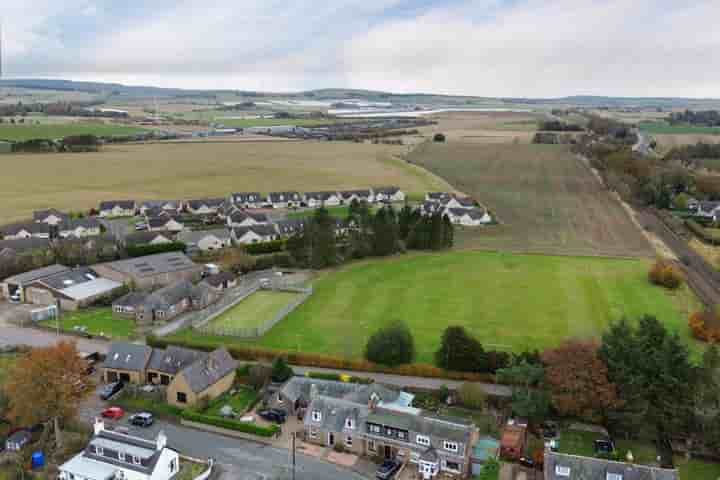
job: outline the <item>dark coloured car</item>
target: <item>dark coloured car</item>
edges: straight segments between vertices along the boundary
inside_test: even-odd
[[[278,415],[283,417],[285,419],[287,418],[288,414],[285,410],[277,408],[271,408],[268,410]]]
[[[130,424],[137,426],[144,427],[150,427],[154,423],[154,419],[152,414],[148,412],[140,412],[142,413],[133,414],[129,419]]]
[[[271,422],[279,424],[285,423],[286,419],[286,415],[283,415],[275,409],[270,409],[266,410],[258,411],[258,415],[265,420]]]
[[[114,382],[106,385],[100,390],[99,395],[102,400],[107,400],[117,393],[123,388],[124,384],[121,382]]]
[[[376,478],[379,480],[389,480],[393,478],[401,466],[401,462],[397,460],[386,460],[378,469],[376,473]]]

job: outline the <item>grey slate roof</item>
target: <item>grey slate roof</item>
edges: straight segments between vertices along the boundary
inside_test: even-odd
[[[362,189],[360,190],[352,190],[340,191],[340,196],[344,199],[348,199],[354,196],[361,197],[369,198],[371,193],[369,189]]]
[[[305,192],[305,199],[313,199],[321,201],[324,201],[328,199],[333,196],[337,196],[339,194],[335,191],[321,191],[317,192]]]
[[[33,235],[44,234],[49,235],[51,230],[51,226],[45,223],[31,222],[19,222],[21,223],[8,224],[0,227],[0,232],[6,236],[13,236],[23,231],[23,230]]]
[[[207,357],[208,353],[175,346],[168,346],[164,351],[160,349],[154,349],[152,355],[146,369],[154,370],[174,375],[199,359]]]
[[[285,236],[290,236],[303,231],[305,226],[305,221],[302,219],[284,219],[276,222],[276,227],[279,234]]]
[[[263,201],[262,197],[259,192],[238,192],[232,194],[232,198],[234,203],[257,203]]]
[[[445,192],[428,192],[427,195],[428,200],[433,201],[438,201],[449,200],[451,196],[449,193]]]
[[[152,354],[153,349],[146,345],[141,345],[122,342],[113,342],[110,346],[107,356],[102,366],[103,368],[127,370],[132,371],[140,371],[144,370]]]
[[[607,474],[620,475],[619,479],[626,480],[679,480],[678,470],[670,470],[593,458],[562,454],[551,452],[546,452],[544,462],[545,480],[608,480]],[[558,475],[558,467],[570,468],[569,476]]]
[[[290,192],[269,192],[268,198],[271,203],[276,203],[292,201],[299,202],[301,199],[301,195],[295,191]]]
[[[168,240],[172,242],[173,238],[168,232],[161,232],[141,231],[130,234],[125,237],[125,243],[128,245],[138,245],[145,244],[149,243],[155,239],[160,236],[164,237]]]
[[[179,210],[181,204],[179,201],[169,200],[150,200],[141,202],[139,206],[140,209],[163,209],[167,205],[169,210]]]
[[[311,386],[315,384],[317,394],[322,396],[336,398],[342,398],[346,395],[359,389],[359,384],[341,382],[304,377],[294,376],[284,384],[281,390],[282,395],[292,402],[299,400],[310,401],[310,396]]]
[[[270,225],[252,225],[254,226],[240,227],[236,227],[232,229],[235,233],[235,238],[240,238],[248,232],[251,231],[255,233],[260,236],[273,236],[277,234],[275,227]]]
[[[179,217],[175,217],[167,215],[163,215],[159,216],[147,217],[147,223],[150,228],[160,228],[166,226],[166,224],[172,220],[176,221],[182,225],[183,223]]]
[[[42,222],[48,217],[52,215],[56,216],[60,218],[69,218],[69,215],[58,210],[53,208],[49,209],[36,211],[33,212],[33,220],[36,222]]]
[[[0,240],[0,253],[6,250],[20,253],[40,249],[46,249],[50,247],[50,240],[42,238],[32,237],[32,238],[12,240]]]
[[[214,287],[218,287],[222,285],[226,282],[231,282],[235,280],[236,276],[230,272],[221,272],[218,274],[212,275],[205,277],[204,282]]]
[[[367,423],[371,423],[388,426],[413,432],[423,435],[436,437],[459,442],[469,445],[474,428],[472,422],[468,422],[458,418],[449,419],[433,416],[426,414],[416,415],[386,410],[378,407],[374,412],[370,412],[367,418]]]
[[[218,229],[195,231],[185,231],[178,233],[177,240],[186,244],[197,244],[204,238],[210,236],[214,236],[223,241],[229,241],[231,237],[230,230],[224,229]]]
[[[201,393],[235,370],[239,363],[233,359],[225,348],[219,348],[208,355],[204,358],[199,359],[183,370],[182,373],[191,389],[195,393]]]
[[[141,305],[145,303],[147,298],[150,294],[143,292],[139,291],[135,291],[127,294],[117,299],[113,302],[113,306],[118,306],[136,308]]]
[[[191,200],[187,201],[187,205],[192,209],[197,209],[203,206],[207,206],[208,208],[212,208],[216,209],[222,207],[225,201],[225,198],[207,198],[205,199],[201,199]]]
[[[200,268],[184,254],[179,252],[169,252],[106,263],[105,266],[114,270],[139,277],[146,277],[161,274]]]
[[[346,400],[366,405],[370,402],[371,397],[374,395],[378,397],[380,401],[387,403],[395,402],[400,396],[400,390],[391,389],[377,383],[359,386],[357,389],[344,396]]]
[[[156,444],[151,441],[125,435],[121,435],[105,430],[92,438],[83,452],[84,457],[142,473],[148,475],[154,471],[158,461],[162,452],[156,449]],[[107,441],[114,447],[117,446],[117,450],[125,452],[131,451],[136,454],[141,458],[141,464],[139,465],[126,461],[120,461],[114,448],[107,448]],[[97,444],[106,446],[103,450],[104,455],[100,456],[95,453],[91,447]],[[127,449],[123,448],[125,445]]]
[[[4,280],[5,283],[11,283],[21,285],[25,285],[51,276],[63,272],[70,270],[68,267],[58,264],[34,270],[10,277]]]
[[[94,217],[84,217],[86,218],[68,219],[62,223],[59,227],[60,230],[74,230],[79,227],[82,227],[87,229],[94,228],[100,228],[100,222]]]
[[[400,191],[399,187],[392,186],[388,186],[386,187],[373,187],[373,190],[375,194],[379,194],[378,193],[391,196],[394,195]]]
[[[184,299],[190,299],[194,285],[188,281],[179,281],[153,292],[150,296],[152,299],[152,303],[157,307],[169,307],[175,305]]]
[[[353,420],[355,424],[355,430],[359,432],[365,432],[365,424],[369,411],[367,405],[362,405],[345,400],[324,396],[316,396],[313,400],[306,412],[304,423],[330,432],[342,432],[345,428],[346,420],[349,418]],[[321,414],[321,422],[317,423],[312,421],[312,412],[319,411]]]
[[[131,210],[135,208],[135,200],[112,200],[110,201],[106,201],[100,202],[99,209],[100,211],[107,210],[111,210],[116,207],[116,206],[126,210]]]

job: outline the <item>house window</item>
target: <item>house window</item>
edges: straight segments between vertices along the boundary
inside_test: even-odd
[[[165,312],[160,310],[159,309],[156,313],[157,317],[159,318],[163,318],[165,316]]]
[[[446,470],[456,473],[462,473],[462,468],[460,464],[456,462],[448,461],[447,461],[445,466]]]
[[[141,460],[140,457],[136,456],[133,455],[132,460],[134,465],[139,465],[141,464]]]
[[[377,433],[377,434],[381,433],[381,427],[376,425],[371,425],[370,427],[370,431],[373,433]]]
[[[455,442],[444,441],[444,449],[451,452],[457,453],[458,451],[458,444]]]
[[[124,452],[118,452],[118,458],[120,461],[125,462],[126,460],[126,456]]]
[[[350,418],[347,418],[345,423],[345,427],[349,429],[355,429],[355,423],[354,419]]]
[[[187,403],[187,397],[186,393],[182,392],[177,392],[177,402],[182,403]]]
[[[320,411],[314,410],[312,412],[312,421],[315,422],[321,422],[322,420],[322,415]]]
[[[318,430],[314,428],[311,428],[310,431],[310,438],[315,439],[319,438],[318,437]]]
[[[568,467],[557,465],[555,467],[555,474],[560,477],[564,477],[568,478],[570,477],[571,469]]]
[[[407,440],[407,433],[403,431],[398,431],[397,434],[398,438],[402,440]]]
[[[377,447],[375,441],[371,440],[369,440],[367,446],[368,446],[368,450],[373,453],[377,451]]]
[[[169,465],[169,470],[171,474],[177,470],[177,459],[172,459]]]
[[[102,456],[104,455],[104,451],[103,447],[97,446],[95,446],[95,452],[98,456]]]
[[[422,435],[417,435],[416,440],[417,445],[430,446],[430,438]]]
[[[349,448],[351,448],[353,444],[353,440],[352,436],[347,436],[345,439],[345,446]]]
[[[608,472],[606,475],[606,480],[623,480],[623,474],[613,473]]]

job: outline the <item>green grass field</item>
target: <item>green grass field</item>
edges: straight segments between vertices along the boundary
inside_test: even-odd
[[[335,120],[323,119],[278,119],[272,118],[250,119],[225,118],[218,116],[213,119],[214,121],[228,127],[240,128],[259,127],[282,126],[288,126],[311,127],[330,124],[337,123]]]
[[[443,331],[449,325],[463,325],[487,347],[515,351],[556,346],[565,338],[598,338],[610,323],[623,317],[635,319],[644,314],[653,314],[690,344],[686,316],[699,305],[687,288],[672,294],[649,284],[646,277],[650,262],[641,260],[503,254],[487,252],[454,252],[442,254],[406,256],[394,259],[356,263],[325,274],[314,283],[314,295],[256,343],[260,347],[359,357],[369,336],[387,323],[398,320],[406,322],[414,334],[419,362],[432,362]],[[210,342],[227,343],[227,337],[206,337]],[[192,332],[181,332],[177,336],[185,339],[197,336]]]
[[[128,126],[111,124],[89,123],[39,124],[41,125],[18,124],[12,125],[6,123],[0,125],[0,139],[15,141],[22,141],[32,139],[59,139],[71,135],[92,134],[98,136],[129,135],[145,132],[146,130],[139,128]]]
[[[226,329],[230,330],[238,328],[256,328],[273,319],[276,314],[299,296],[299,294],[288,292],[258,291],[247,298],[234,307],[210,322],[209,329],[225,330]]]
[[[257,400],[258,394],[252,388],[240,388],[235,395],[224,395],[211,403],[207,410],[204,413],[208,415],[221,416],[221,409],[226,405],[231,406],[234,412],[240,415],[246,413],[249,407]]]
[[[675,125],[671,125],[665,122],[643,122],[639,124],[640,131],[651,134],[676,134],[680,135],[691,134],[713,134],[720,135],[720,127],[709,127],[687,124]]]
[[[98,335],[102,334],[113,339],[128,338],[132,336],[134,332],[135,323],[129,319],[114,317],[110,308],[95,308],[86,310],[79,310],[75,312],[65,312],[61,319],[61,329],[67,331],[73,331],[74,327],[87,327],[86,332],[94,335]],[[57,324],[54,320],[49,320],[42,323],[50,328],[56,328]]]

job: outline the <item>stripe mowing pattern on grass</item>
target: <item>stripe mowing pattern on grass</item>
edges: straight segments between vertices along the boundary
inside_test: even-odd
[[[250,328],[257,328],[262,326],[271,320],[284,308],[301,295],[293,292],[271,291],[260,290],[252,294],[237,305],[211,321],[208,326],[208,329],[226,330]]]
[[[258,341],[235,343],[277,349],[356,357],[360,357],[369,336],[388,323],[399,320],[407,323],[414,335],[418,362],[432,363],[444,329],[451,325],[463,325],[488,348],[519,352],[526,349],[542,349],[558,345],[566,338],[598,338],[610,323],[624,317],[635,320],[644,314],[653,314],[697,351],[700,347],[690,339],[686,316],[700,304],[685,286],[677,292],[669,292],[648,282],[649,261],[600,258],[527,255],[487,252],[453,252],[440,254],[423,254],[356,263],[325,274],[315,282],[313,296]],[[201,337],[210,342],[227,343],[227,337]],[[180,332],[177,337],[201,339],[193,332]]]

